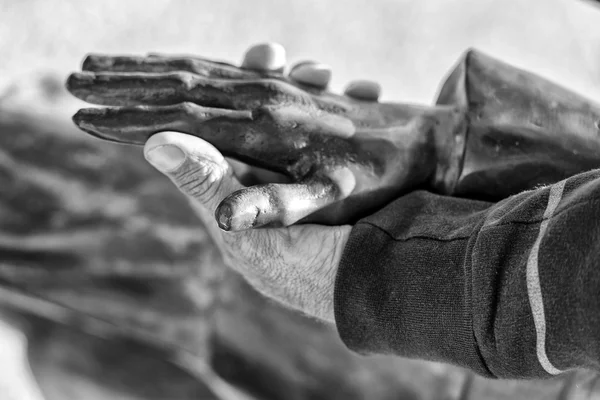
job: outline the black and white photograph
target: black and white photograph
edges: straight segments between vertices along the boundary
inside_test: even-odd
[[[0,400],[600,400],[600,0],[0,0]]]

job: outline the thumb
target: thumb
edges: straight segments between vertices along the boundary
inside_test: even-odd
[[[243,187],[235,177],[230,166],[218,150],[207,142],[197,137],[177,132],[162,132],[154,135],[147,141],[144,147],[144,155],[147,161],[164,174],[169,177],[182,192],[191,197],[203,213],[202,217],[214,219],[214,212],[221,200],[235,191]]]

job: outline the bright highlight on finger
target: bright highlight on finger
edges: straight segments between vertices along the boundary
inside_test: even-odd
[[[291,70],[289,74],[290,78],[302,84],[308,85],[320,88],[326,88],[331,80],[332,70],[330,66],[325,64],[309,61],[296,64]]]
[[[369,101],[378,101],[381,94],[381,86],[377,82],[365,80],[358,80],[349,83],[344,92],[345,95],[354,98],[358,100]]]
[[[312,178],[300,183],[286,184],[267,184],[248,187],[235,192],[223,200],[216,210],[215,216],[221,229],[228,231],[238,231],[265,226],[290,226],[305,217],[339,199],[341,194],[339,189],[330,178]]]
[[[283,71],[286,64],[286,53],[285,49],[281,44],[275,43],[264,43],[255,45],[249,48],[245,54],[242,64],[242,68],[263,71]]]

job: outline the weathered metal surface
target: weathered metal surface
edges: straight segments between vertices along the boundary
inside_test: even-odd
[[[179,131],[200,137],[213,144],[227,156],[286,175],[295,185],[281,186],[264,185],[252,190],[267,198],[283,197],[268,204],[271,209],[261,209],[262,220],[253,220],[238,226],[233,225],[231,216],[255,199],[246,191],[227,197],[216,211],[222,229],[236,230],[265,225],[310,222],[330,224],[350,223],[378,209],[399,195],[415,188],[423,188],[451,195],[488,200],[498,200],[529,188],[558,181],[579,172],[600,167],[600,106],[532,73],[523,71],[474,50],[468,50],[442,86],[436,105],[431,107],[357,100],[297,83],[278,73],[260,74],[230,65],[197,58],[88,56],[83,65],[84,72],[71,74],[67,83],[68,90],[82,100],[111,107],[80,110],[74,117],[75,123],[85,132],[111,141],[141,145],[154,133],[165,130]],[[292,198],[311,204],[302,214],[283,220],[283,207]]]

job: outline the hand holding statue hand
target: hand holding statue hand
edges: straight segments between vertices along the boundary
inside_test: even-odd
[[[98,110],[83,111],[76,119],[81,127],[103,137],[113,138],[118,141],[132,141],[140,144],[148,137],[143,152],[150,163],[171,179],[188,198],[222,253],[227,264],[239,272],[262,293],[296,309],[323,320],[333,321],[333,289],[338,264],[350,231],[350,226],[324,226],[307,224],[270,229],[253,229],[236,232],[223,232],[215,222],[215,212],[220,206],[219,225],[234,231],[247,227],[246,216],[237,214],[222,204],[222,200],[231,198],[233,193],[247,197],[246,204],[258,204],[255,189],[243,187],[232,166],[215,147],[203,139],[187,134],[172,131],[153,134],[153,128],[149,126],[144,131],[144,123],[152,125],[154,111],[160,116],[169,107],[137,106],[113,110],[115,119],[105,118],[101,121],[94,119]],[[86,70],[109,70],[115,72],[104,75],[109,83],[112,79],[121,79],[141,71],[152,80],[171,70],[194,68],[198,75],[209,77],[256,79],[272,76],[291,85],[308,85],[315,91],[322,90],[328,85],[330,74],[327,68],[317,63],[307,63],[293,69],[289,77],[284,77],[281,73],[285,64],[284,50],[278,45],[260,45],[247,52],[242,69],[199,59],[194,62],[174,58],[150,57],[141,59],[89,57],[83,65]],[[271,201],[303,201],[302,196],[294,197],[300,190],[300,185],[266,185]],[[347,94],[376,101],[379,94],[378,85],[362,81],[349,84]],[[240,128],[228,128],[224,119],[222,126],[216,125],[209,129],[221,129],[223,137]],[[86,74],[70,79],[70,88],[79,87],[81,79],[86,79]],[[174,113],[163,128],[172,128],[180,122]],[[188,118],[190,124],[196,123],[199,136],[204,136],[202,123]],[[125,113],[139,114],[136,120],[128,119]],[[198,110],[199,106],[188,102],[189,111]],[[228,141],[217,138],[216,144],[224,146]],[[218,113],[226,110],[212,109],[206,112]],[[291,204],[287,203],[280,211],[289,210]],[[91,93],[106,93],[96,87]]]

